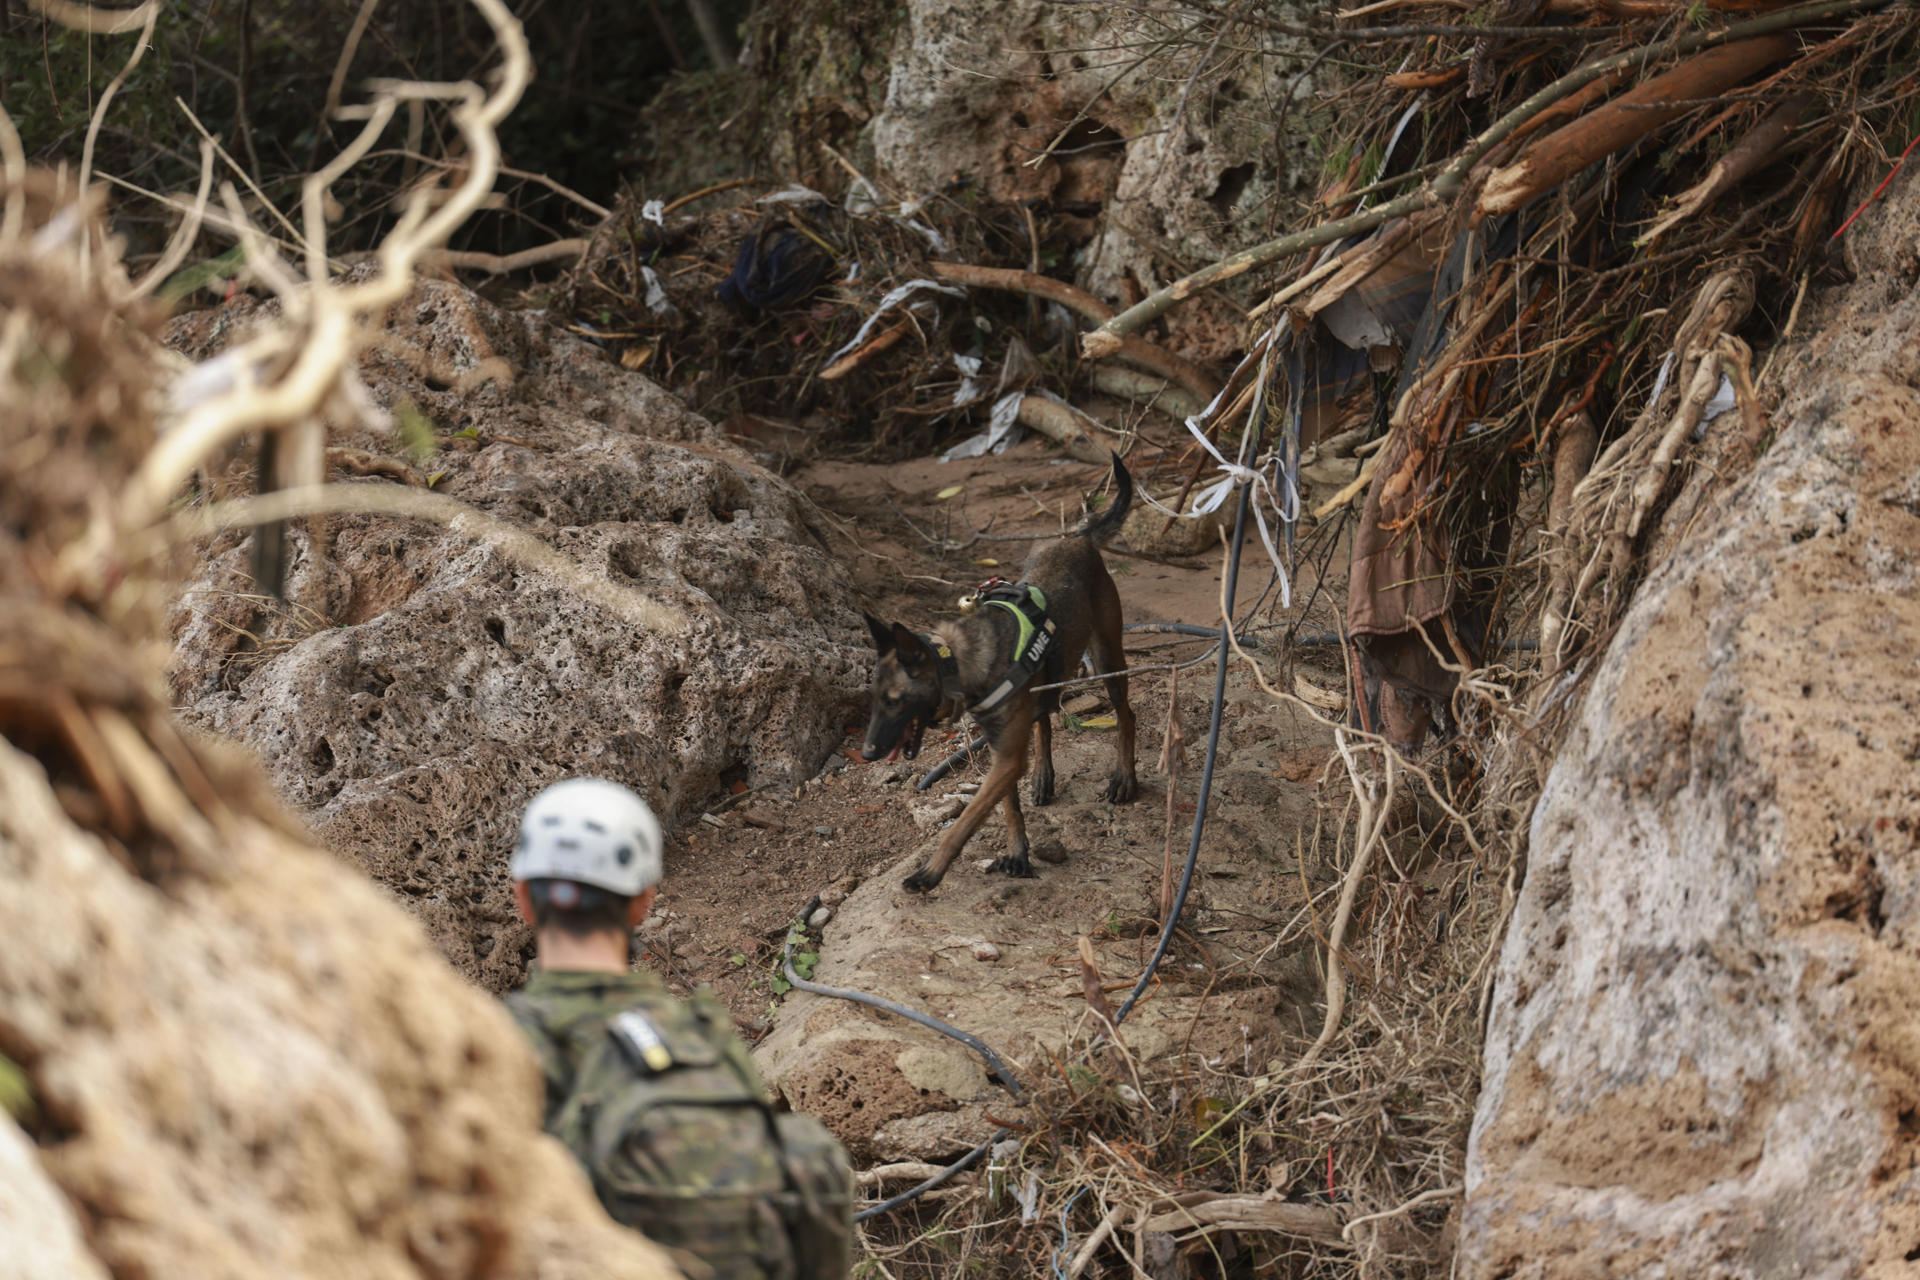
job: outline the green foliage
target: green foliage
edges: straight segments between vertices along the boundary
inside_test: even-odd
[[[438,447],[435,425],[410,398],[402,398],[394,406],[397,433],[403,448],[415,463],[425,463],[436,455]]]
[[[818,951],[802,949],[807,944],[804,923],[797,920],[791,924],[788,942],[793,947],[792,962],[794,972],[803,980],[811,980],[819,959]],[[770,984],[775,996],[783,996],[792,990],[792,984],[786,977],[780,955],[776,955],[773,962]]]

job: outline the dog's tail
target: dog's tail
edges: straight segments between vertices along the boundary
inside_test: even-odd
[[[1130,474],[1117,453],[1111,453],[1113,478],[1116,486],[1114,496],[1107,509],[1075,532],[1098,543],[1103,542],[1114,535],[1123,524],[1131,504],[1134,488]]]

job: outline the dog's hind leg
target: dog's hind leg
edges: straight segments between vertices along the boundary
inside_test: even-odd
[[[1032,802],[1037,808],[1051,804],[1055,794],[1055,774],[1052,756],[1053,727],[1051,714],[1043,710],[1038,715],[1035,722],[1037,759],[1032,774]]]
[[[1008,820],[1010,834],[1017,834],[1017,854],[1022,865],[1026,864],[1026,842],[1023,817],[1019,814],[1015,792],[1027,765],[1030,725],[1021,724],[1016,731],[1004,731],[996,738],[992,765],[978,792],[955,821],[933,856],[903,882],[903,887],[914,892],[925,892],[937,886],[960,851],[982,824],[994,806],[1003,800],[1010,801]],[[1012,749],[1001,751],[999,743],[1008,743]],[[1008,860],[1004,858],[996,862],[994,869],[1004,869],[999,864]]]
[[[1089,647],[1096,670],[1106,674],[1103,684],[1114,710],[1117,729],[1116,760],[1103,797],[1110,803],[1129,803],[1135,798],[1138,788],[1135,765],[1136,721],[1129,700],[1129,685],[1117,596],[1110,595],[1100,605]]]

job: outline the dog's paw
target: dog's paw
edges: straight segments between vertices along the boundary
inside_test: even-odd
[[[1042,773],[1036,772],[1033,777],[1032,790],[1032,804],[1036,807],[1042,807],[1051,804],[1055,797],[1055,778],[1051,772]]]
[[[1016,878],[1035,878],[1036,874],[1027,853],[1023,852],[1017,855],[1009,854],[996,859],[987,868],[989,873],[1003,874]]]
[[[902,888],[917,893],[926,893],[938,885],[942,877],[923,867],[917,870],[902,882]]]
[[[1136,779],[1128,775],[1116,773],[1110,777],[1102,797],[1110,804],[1129,804],[1136,798],[1138,788]]]

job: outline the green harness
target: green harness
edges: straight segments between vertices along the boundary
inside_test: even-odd
[[[1054,655],[1056,625],[1048,613],[1046,597],[1039,587],[1024,583],[1009,583],[1002,579],[991,579],[960,603],[963,613],[973,613],[982,604],[1004,609],[1013,616],[1019,628],[1013,661],[999,683],[983,697],[964,709],[977,716],[991,712],[1027,683]],[[958,667],[950,647],[935,637],[921,637],[935,655],[942,690],[958,689]]]

